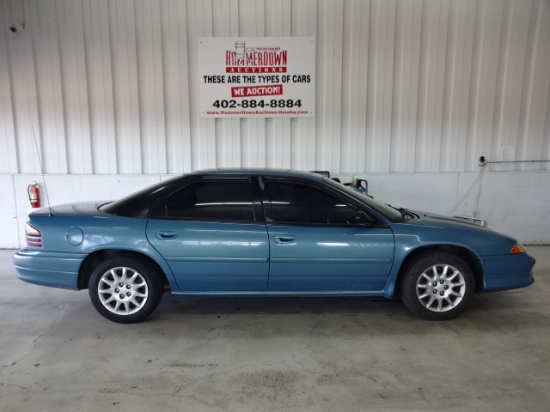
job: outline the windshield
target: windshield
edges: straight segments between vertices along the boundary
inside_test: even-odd
[[[343,191],[364,203],[394,223],[402,222],[403,220],[402,214],[399,210],[377,201],[370,197],[365,195],[363,195],[348,187],[329,178],[323,177],[323,180],[333,186]]]

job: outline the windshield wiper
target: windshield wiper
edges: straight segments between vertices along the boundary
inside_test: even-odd
[[[405,222],[406,218],[407,215],[408,217],[410,213],[409,210],[408,210],[404,208],[398,208],[393,206],[389,204],[387,204],[387,205],[396,210],[400,212],[402,217],[402,222]]]
[[[405,222],[406,218],[406,216],[409,216],[409,211],[407,209],[403,208],[400,208],[398,209],[402,216],[403,222]]]

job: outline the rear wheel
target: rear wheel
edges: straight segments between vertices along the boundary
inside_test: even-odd
[[[446,252],[432,252],[421,255],[409,266],[401,290],[403,303],[414,313],[423,318],[431,320],[444,320],[456,317],[464,308],[474,291],[474,278],[470,267],[463,259],[456,255]]]
[[[142,321],[150,315],[161,301],[163,290],[162,277],[158,270],[146,262],[132,256],[115,256],[99,264],[92,272],[89,283],[89,292],[92,303],[98,312],[109,320],[120,323],[133,323]]]

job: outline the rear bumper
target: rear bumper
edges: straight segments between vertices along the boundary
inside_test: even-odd
[[[490,292],[520,288],[528,286],[534,283],[534,278],[532,273],[532,269],[536,261],[532,257],[525,253],[524,254],[485,257],[481,260],[484,268],[484,279],[482,292]]]
[[[51,252],[23,249],[15,254],[13,260],[18,278],[27,282],[40,285],[60,288],[78,290],[78,277],[79,269],[87,254],[66,253],[60,252]]]

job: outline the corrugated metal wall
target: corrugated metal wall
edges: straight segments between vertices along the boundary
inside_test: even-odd
[[[209,0],[116,0],[0,0],[0,174],[39,173],[33,130],[48,174],[165,174],[217,166],[267,166],[330,170],[336,173],[387,172],[457,172],[478,170],[477,160],[480,155],[498,161],[506,150],[508,158],[519,160],[550,159],[550,2],[546,0],[519,1],[487,0],[446,1],[438,0]],[[317,40],[317,116],[310,119],[200,119],[197,110],[197,38],[205,36],[315,36]],[[550,169],[550,163],[517,164],[518,169]],[[13,23],[26,26],[17,34],[7,30]]]

